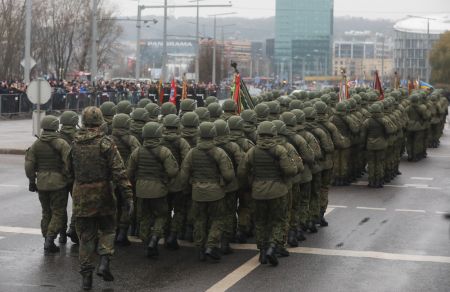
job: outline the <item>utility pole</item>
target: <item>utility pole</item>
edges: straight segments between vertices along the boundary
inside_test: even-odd
[[[140,62],[141,64],[140,57],[140,50],[141,30],[141,17],[142,11],[138,1],[138,10],[136,28],[137,26],[137,36],[136,51],[135,70],[135,75],[136,83],[138,83],[140,78]]]
[[[166,81],[167,77],[167,67],[166,69],[167,61],[167,15],[168,9],[167,0],[164,0],[164,16],[163,35],[163,47],[162,66],[161,79],[163,83]]]
[[[24,82],[28,85],[30,82],[31,60],[31,33],[32,11],[32,0],[26,0],[26,16],[25,37],[25,51],[24,78]]]
[[[384,57],[385,47],[385,38],[383,35],[382,40],[382,57],[381,68],[382,66],[381,71],[381,83],[383,83],[384,77],[384,59],[385,55]]]
[[[97,0],[92,0],[92,38],[91,42],[92,40],[91,46],[92,44],[91,53],[91,81],[93,85],[96,85],[97,70],[97,38],[98,40],[97,33]]]
[[[216,84],[216,59],[217,41],[217,32],[216,34],[217,28],[217,16],[221,16],[226,15],[237,14],[234,12],[230,12],[232,13],[224,13],[211,15],[209,15],[214,17],[214,38],[213,49],[212,72],[212,83],[215,84]]]

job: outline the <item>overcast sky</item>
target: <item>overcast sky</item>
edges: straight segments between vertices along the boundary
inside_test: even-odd
[[[436,13],[450,13],[450,0],[335,0],[334,3],[335,16],[359,16],[373,19],[376,18],[400,19],[408,15],[424,15]],[[232,0],[233,7],[229,8],[202,8],[200,14],[204,17],[213,14],[231,12],[237,12],[237,16],[253,18],[268,17],[275,15],[275,0]],[[137,0],[103,0],[116,6],[119,15],[133,16],[137,14]],[[169,15],[177,17],[186,16],[195,16],[196,12],[195,8],[178,8],[169,10]],[[140,0],[140,3],[146,5],[162,5],[164,0]],[[219,4],[228,3],[228,0],[203,0],[199,3],[206,4]],[[162,15],[162,9],[155,9],[153,10],[144,10],[143,15]],[[169,4],[196,4],[187,2],[190,0],[168,0]]]

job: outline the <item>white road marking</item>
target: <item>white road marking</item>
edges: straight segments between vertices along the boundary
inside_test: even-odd
[[[386,208],[382,208],[366,207],[356,207],[356,209],[369,210],[375,210],[382,211],[386,211]]]
[[[40,235],[42,234],[40,229],[36,228],[32,228],[16,227],[4,226],[0,226],[0,232],[11,233],[23,234]]]
[[[405,184],[406,187],[412,187],[419,188],[417,187],[424,188],[428,188],[429,186],[430,185],[420,184]]]
[[[236,269],[221,280],[205,291],[208,292],[215,292],[226,291],[250,273],[260,265],[259,260],[259,255],[256,255],[238,268]]]
[[[347,208],[347,206],[337,205],[330,205],[327,207],[332,208],[334,209],[335,208]]]
[[[450,158],[450,155],[442,155],[430,154],[432,155],[427,155],[427,157],[436,158]]]
[[[410,177],[410,179],[415,180],[420,180],[431,181],[435,179],[431,177]]]
[[[335,208],[329,207],[328,207],[324,215],[326,216],[327,215],[332,212]]]
[[[0,187],[6,187],[4,188],[9,187],[15,187],[13,188],[17,187],[20,187],[20,185],[16,185],[6,184],[0,184]]]
[[[436,190],[442,190],[442,188],[438,187],[416,187],[417,189],[421,189]]]
[[[5,238],[6,237],[0,236],[0,240]]]
[[[436,211],[435,214],[442,215],[448,214],[449,212]]]
[[[426,211],[425,210],[421,210],[405,209],[395,209],[395,211],[400,212],[409,212],[422,213],[426,213]]]
[[[356,257],[359,258],[368,258],[388,260],[409,261],[423,262],[446,263],[450,264],[450,257],[440,256],[414,255],[389,253],[370,251],[360,251],[344,250],[324,249],[316,248],[299,247],[293,248],[288,250],[293,253],[321,255],[334,256]]]

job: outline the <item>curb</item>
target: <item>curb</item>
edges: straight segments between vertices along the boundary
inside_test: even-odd
[[[13,155],[25,155],[26,151],[27,150],[19,149],[0,149],[0,154]]]

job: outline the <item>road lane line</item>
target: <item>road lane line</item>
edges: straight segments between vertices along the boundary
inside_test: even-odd
[[[403,184],[407,187],[417,187],[415,188],[419,187],[424,188],[428,188],[429,186],[430,185],[420,184]]]
[[[324,215],[326,216],[327,215],[332,212],[335,208],[332,207],[328,207]]]
[[[20,187],[20,185],[16,185],[6,184],[0,184],[0,187],[6,187],[4,188],[9,187]]]
[[[435,214],[441,215],[445,215],[449,213],[449,212],[436,211]]]
[[[346,250],[324,249],[316,248],[299,247],[293,248],[288,250],[293,253],[306,254],[320,255],[335,256],[354,257],[359,258],[369,258],[387,260],[408,261],[425,262],[442,263],[446,263],[450,264],[450,257],[442,256],[413,255],[405,254],[400,254],[380,252],[370,251],[358,251]]]
[[[259,260],[259,254],[258,254],[239,267],[229,274],[224,278],[209,288],[206,292],[217,292],[226,291],[254,270],[260,265]]]
[[[6,237],[0,236],[0,240],[5,238]]]
[[[327,207],[332,208],[334,209],[335,208],[347,208],[347,206],[337,205],[330,205]]]
[[[435,179],[431,177],[410,177],[410,179],[415,180],[420,180],[431,181]]]
[[[382,211],[386,211],[386,208],[382,208],[366,207],[356,207],[356,209],[369,210],[375,210]]]
[[[18,227],[4,226],[0,226],[0,232],[10,233],[23,234],[40,235],[42,234],[40,229],[36,228],[28,228]]]
[[[391,187],[402,188],[406,188],[409,186],[403,185],[397,185],[385,184],[384,187]]]
[[[425,210],[421,210],[407,209],[395,209],[395,211],[400,212],[409,212],[422,213],[426,213],[426,211]]]

